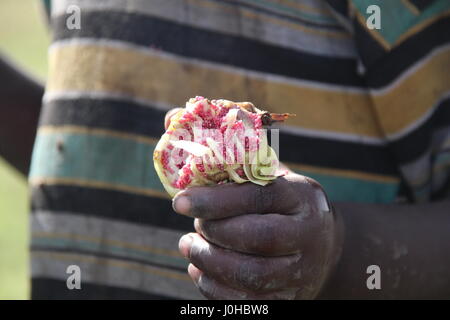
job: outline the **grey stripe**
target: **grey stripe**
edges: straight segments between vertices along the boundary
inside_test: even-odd
[[[350,57],[356,57],[356,50],[351,37],[342,38],[324,37],[318,36],[315,30],[304,31],[291,28],[284,23],[274,23],[263,17],[255,19],[246,17],[244,8],[225,7],[221,6],[212,6],[209,1],[201,1],[203,6],[188,4],[188,1],[170,0],[136,0],[132,1],[116,0],[103,1],[81,0],[62,0],[53,2],[52,16],[66,14],[67,7],[72,4],[79,6],[82,14],[83,10],[90,11],[98,11],[109,10],[130,13],[140,13],[171,20],[176,22],[196,27],[233,35],[237,35],[283,47],[325,56]]]
[[[156,227],[135,225],[130,223],[114,221],[64,212],[36,211],[31,217],[31,223],[33,235],[33,243],[37,243],[32,260],[32,276],[48,277],[64,280],[68,277],[65,271],[68,265],[73,264],[79,265],[82,270],[82,281],[133,289],[180,298],[200,298],[197,290],[187,277],[187,272],[133,262],[125,259],[139,258],[151,262],[179,267],[187,267],[187,261],[177,255],[178,241],[181,236],[182,232]],[[86,249],[82,242],[94,244],[92,250],[89,255],[70,253],[70,250],[77,250]],[[47,252],[42,246],[49,248],[59,249],[63,252]],[[100,258],[101,254],[112,254],[118,258]],[[47,244],[43,245],[43,240],[47,240]],[[187,281],[178,278],[185,277]]]
[[[115,221],[66,212],[35,211],[31,218],[32,230],[35,233],[51,233],[76,235],[82,237],[90,237],[100,239],[103,241],[122,242],[122,243],[145,247],[147,246],[165,250],[177,251],[179,238],[184,234],[181,232],[157,227],[137,225],[130,223]]]
[[[73,91],[55,92],[51,92],[47,90],[44,95],[43,99],[43,103],[48,103],[52,101],[63,100],[75,100],[83,98],[96,99],[100,100],[107,99],[120,101],[131,102],[139,105],[143,107],[153,108],[164,111],[167,111],[175,107],[165,103],[138,98],[132,95],[128,95],[123,93],[112,92],[102,91]]]
[[[76,265],[80,267],[81,271],[81,290],[83,290],[83,283],[91,283],[132,289],[150,293],[164,295],[182,299],[203,299],[195,286],[193,282],[176,279],[160,275],[158,272],[166,272],[167,270],[152,267],[148,267],[135,263],[128,263],[124,264],[123,261],[111,259],[94,258],[86,256],[44,252],[46,251],[34,251],[32,254],[32,260],[31,271],[32,277],[43,277],[57,279],[66,282],[69,275],[66,272],[68,265]],[[183,273],[174,273],[181,276]]]
[[[329,131],[321,131],[317,130],[291,126],[287,125],[279,125],[273,127],[275,128],[279,127],[281,132],[291,133],[295,135],[302,136],[317,138],[321,138],[340,141],[357,143],[365,145],[377,145],[381,146],[386,144],[386,140],[383,138],[379,138],[362,135],[342,133],[335,132]]]

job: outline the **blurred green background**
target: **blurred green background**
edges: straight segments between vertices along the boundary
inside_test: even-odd
[[[0,158],[0,299],[26,299],[29,295],[28,241],[28,199],[26,179]],[[49,43],[49,34],[47,29],[45,16],[39,0],[0,0],[0,51],[38,78],[43,82],[46,76],[47,66],[47,47]]]

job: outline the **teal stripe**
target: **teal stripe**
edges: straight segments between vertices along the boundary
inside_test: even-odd
[[[127,139],[123,139],[104,135],[83,134],[63,133],[48,133],[38,134],[36,139],[30,174],[30,178],[73,178],[138,188],[165,191],[154,169],[152,157],[154,145],[148,144]]]
[[[154,169],[152,157],[154,145],[132,140],[100,135],[86,134],[76,134],[63,132],[38,134],[35,145],[30,174],[30,178],[72,178],[132,187],[137,188],[164,191],[164,190]],[[321,183],[332,201],[347,201],[377,203],[388,203],[393,201],[397,195],[398,183],[385,183],[313,173],[302,171],[300,173],[311,177]]]
[[[367,19],[370,15],[366,13],[367,7],[371,5],[377,5],[380,7],[381,15],[381,30],[375,30],[391,45],[395,43],[399,37],[400,37],[411,28],[443,12],[450,10],[450,1],[446,0],[436,0],[417,16],[405,7],[400,0],[352,0],[357,10]]]
[[[314,22],[324,22],[338,24],[335,18],[331,16],[322,15],[318,13],[317,14],[311,13],[307,13],[303,11],[295,9],[291,7],[284,6],[280,4],[269,1],[263,0],[246,0],[246,2],[252,3],[252,2],[260,6],[276,10],[283,13],[301,18]]]
[[[183,268],[187,268],[188,264],[185,259],[156,254],[144,251],[128,248],[113,246],[103,243],[97,243],[80,240],[55,238],[34,237],[32,240],[32,245],[38,247],[44,247],[58,249],[65,249],[80,250],[95,254],[105,254],[112,255],[124,258],[137,259],[153,263],[176,267]]]
[[[394,201],[397,195],[399,185],[396,183],[389,183],[373,182],[365,180],[361,180],[352,178],[340,177],[314,173],[312,173],[305,171],[296,171],[299,173],[311,177],[320,183],[323,187],[331,201],[342,202],[378,203],[390,203]]]

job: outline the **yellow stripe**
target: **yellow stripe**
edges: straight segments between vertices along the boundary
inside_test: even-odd
[[[382,175],[370,173],[339,169],[331,168],[319,167],[294,163],[289,163],[283,162],[288,168],[301,172],[306,172],[326,175],[339,177],[344,178],[351,178],[360,180],[364,180],[372,182],[389,183],[395,184],[399,182],[399,178],[391,176]]]
[[[150,189],[141,188],[133,187],[122,185],[90,180],[74,178],[58,178],[38,177],[34,177],[29,179],[29,185],[38,187],[44,185],[64,185],[86,187],[90,188],[103,189],[118,191],[134,194],[160,198],[165,199],[172,199],[166,192]]]
[[[450,83],[449,79],[450,65],[450,48],[440,52],[428,60],[414,73],[402,81],[388,92],[380,95],[374,95],[373,98],[381,124],[386,134],[393,134],[413,123],[424,116],[426,112],[430,110],[444,94],[450,91]]]
[[[357,93],[338,89],[330,90],[306,86],[301,83],[274,81],[264,76],[258,76],[236,72],[232,69],[221,69],[198,63],[194,60],[180,61],[154,54],[149,49],[148,54],[131,49],[82,44],[56,47],[50,53],[50,73],[47,88],[48,92],[81,91],[119,93],[151,101],[180,106],[191,96],[201,95],[213,98],[225,98],[237,101],[251,101],[261,108],[276,112],[294,112],[298,115],[287,123],[309,129],[343,133],[380,138],[381,134],[373,117],[373,111],[370,98],[367,93]]]
[[[161,255],[164,255],[177,258],[182,258],[182,255],[178,251],[159,248],[154,248],[150,246],[146,245],[144,246],[131,243],[127,243],[115,240],[109,240],[86,236],[71,234],[54,233],[42,232],[33,232],[32,236],[36,238],[66,239],[69,240],[83,241],[97,244],[101,245],[105,245],[132,249],[145,252]]]
[[[32,251],[31,255],[35,258],[48,258],[57,260],[68,261],[74,261],[74,260],[82,262],[91,263],[97,265],[112,266],[130,270],[133,270],[160,276],[173,279],[191,282],[192,281],[189,276],[184,274],[165,270],[135,263],[127,262],[104,258],[96,257],[91,257],[77,254],[69,253],[60,253],[40,251]]]
[[[86,127],[72,125],[54,126],[47,125],[39,127],[37,134],[51,134],[60,133],[77,134],[96,135],[105,136],[122,139],[131,140],[137,142],[154,146],[158,143],[158,139],[136,134],[125,133],[107,129],[90,128]]]
[[[401,0],[404,6],[409,10],[415,15],[419,15],[420,14],[420,10],[408,0]]]
[[[443,18],[448,17],[450,16],[450,10],[448,10],[443,12],[436,16],[431,17],[416,25],[400,36],[396,41],[393,46],[396,46],[400,44],[412,36],[418,33],[437,21]]]

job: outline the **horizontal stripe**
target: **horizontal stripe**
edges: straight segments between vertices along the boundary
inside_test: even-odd
[[[391,203],[396,199],[399,188],[399,183],[393,183],[371,182],[362,179],[358,179],[332,176],[328,174],[325,175],[314,171],[310,171],[306,170],[294,170],[298,173],[312,178],[318,181],[322,186],[326,192],[328,197],[334,201],[339,202],[345,202],[376,203]]]
[[[82,275],[82,282],[91,283],[116,287],[121,287],[161,295],[165,295],[183,299],[190,298],[200,298],[200,295],[186,272],[182,273],[135,263],[128,262],[116,259],[107,259],[88,255],[41,251],[31,251],[32,267],[31,269],[33,278],[49,278],[62,280],[66,281],[67,277],[66,270],[67,266],[74,264],[80,267]]]
[[[167,263],[167,259],[158,259],[147,254],[137,253],[130,250],[125,251],[114,248],[108,248],[100,251],[95,249],[97,246],[79,241],[73,241],[69,239],[62,239],[54,237],[48,238],[40,236],[32,239],[30,249],[32,251],[43,251],[56,253],[75,254],[93,256],[106,259],[120,259],[121,261],[125,261],[129,263],[136,263],[147,266],[152,267],[162,268],[170,271],[183,272],[187,271],[188,263],[184,261],[185,266],[175,266],[170,263]],[[126,252],[126,256],[122,253],[118,253],[122,251]],[[162,262],[159,260],[165,260]]]
[[[448,107],[450,103],[450,90],[434,104],[430,109],[425,112],[423,116],[414,122],[410,124],[402,130],[394,134],[387,136],[387,139],[396,143],[401,143],[402,140],[413,140],[411,135],[415,135],[419,132],[424,130],[422,128],[432,129],[433,125],[442,126],[450,123],[449,112]]]
[[[291,134],[306,137],[316,138],[337,141],[349,142],[367,145],[372,145],[381,146],[387,144],[387,140],[383,138],[369,137],[361,135],[355,135],[344,133],[329,132],[292,126],[284,124],[280,124],[278,125],[274,125],[274,127],[279,128],[281,132],[285,132]]]
[[[216,2],[222,3],[229,6],[234,6],[240,9],[240,10],[245,9],[264,14],[268,16],[273,16],[289,21],[295,22],[299,24],[310,27],[320,28],[324,28],[329,29],[334,31],[341,30],[341,26],[333,19],[330,19],[326,17],[307,15],[301,12],[297,12],[297,14],[291,10],[283,10],[283,12],[280,10],[274,10],[273,4],[270,9],[268,5],[271,2],[265,2],[266,5],[262,5],[263,1],[259,0],[236,0],[232,1],[224,0],[213,0]]]
[[[168,195],[162,191],[158,190],[154,190],[143,188],[126,186],[118,183],[112,183],[89,180],[90,179],[70,178],[39,177],[33,177],[28,179],[31,186],[54,185],[63,185],[83,187],[92,188],[105,189],[122,192],[152,197],[165,198],[169,199]]]
[[[212,98],[224,97],[236,101],[251,101],[262,108],[267,108],[274,112],[291,112],[299,115],[287,123],[316,130],[354,134],[358,136],[380,137],[381,134],[374,119],[370,99],[366,93],[352,88],[333,87],[271,76],[246,72],[242,70],[226,68],[175,57],[150,50],[144,52],[120,47],[112,43],[105,45],[67,43],[63,46],[53,47],[50,53],[50,74],[47,90],[52,93],[70,91],[115,92],[132,94],[140,98],[172,105],[182,105],[187,98],[200,94]],[[102,64],[95,63],[97,56],[102,56]],[[140,70],[130,78],[130,70]],[[98,68],[103,70],[99,73],[91,73]],[[111,65],[120,66],[116,68],[105,67]],[[123,83],[124,78],[128,78],[127,84]],[[63,74],[57,70],[67,70]],[[180,83],[184,85],[175,86]],[[209,85],[213,82],[214,86]]]
[[[119,258],[99,258],[95,255],[78,253],[66,252],[47,251],[40,249],[32,249],[32,255],[33,259],[39,257],[43,258],[48,257],[49,259],[62,260],[76,260],[82,262],[92,263],[94,265],[114,266],[120,268],[131,270],[137,270],[147,274],[153,275],[168,279],[172,279],[190,282],[191,280],[185,272],[180,272],[162,268],[145,265],[140,263],[123,260]],[[84,279],[86,277],[86,272],[83,272]],[[34,264],[33,266],[33,273],[34,271]]]
[[[397,74],[395,78],[392,82],[387,85],[380,88],[371,88],[370,92],[376,96],[384,96],[394,91],[400,87],[406,82],[419,77],[424,75],[420,73],[423,73],[427,75],[436,72],[437,77],[441,75],[441,73],[435,71],[439,71],[438,66],[445,67],[448,63],[448,58],[450,55],[450,43],[445,43],[444,45],[434,48],[431,50],[424,56],[420,59],[415,61],[410,67],[399,74]]]
[[[165,112],[153,108],[143,107],[132,102],[117,100],[105,97],[101,99],[88,98],[81,95],[76,98],[69,95],[68,98],[63,98],[64,94],[59,97],[46,102],[40,116],[40,125],[46,127],[46,130],[51,127],[58,127],[65,126],[63,128],[86,127],[86,129],[77,129],[86,132],[98,132],[98,128],[114,131],[124,132],[132,138],[146,140],[141,136],[157,137],[159,138],[164,131],[163,127]],[[345,141],[365,144],[382,145],[386,143],[385,139],[330,132],[319,131],[286,125],[275,126],[283,131],[297,135],[327,139]]]
[[[450,29],[450,19],[445,19],[437,22],[425,30],[415,35],[398,46],[390,50],[388,56],[374,45],[370,45],[372,39],[365,34],[359,37],[356,34],[356,40],[358,43],[358,48],[362,53],[362,60],[371,60],[364,63],[369,66],[376,62],[373,60],[378,60],[376,64],[368,68],[367,73],[367,83],[371,88],[380,89],[388,85],[397,79],[399,75],[404,74],[412,65],[416,65],[428,57],[439,48],[444,47],[450,42],[450,33],[445,31]],[[356,27],[356,33],[360,29]],[[369,59],[368,56],[374,56]]]
[[[148,48],[154,47],[171,54],[233,66],[261,72],[334,84],[361,87],[365,84],[355,71],[355,58],[350,58],[323,56],[277,46],[251,39],[192,27],[157,18],[135,14],[126,14],[115,12],[88,12],[83,15],[83,23],[90,27],[73,30],[66,29],[66,15],[54,20],[54,39],[56,43],[63,40],[84,38],[101,40],[102,39],[120,41]],[[332,73],[327,71],[333,69]],[[172,39],[181,39],[176,41]]]
[[[323,24],[339,28],[332,16],[323,14],[323,10],[319,15],[316,10],[313,15],[309,12],[306,12],[303,8],[299,10],[293,6],[285,6],[282,2],[262,0],[241,0],[239,1],[235,1],[236,5],[240,7],[244,7],[244,5],[250,5],[257,8],[261,8],[265,9],[270,12],[271,11],[290,16],[297,17],[301,19],[319,24]]]
[[[37,248],[44,247],[48,249],[73,250],[84,251],[88,253],[109,255],[117,258],[158,265],[169,268],[173,268],[184,271],[187,267],[187,262],[177,250],[179,238],[185,233],[177,231],[149,226],[144,226],[92,217],[64,212],[53,213],[49,211],[35,211],[32,215],[32,247]]]
[[[54,128],[41,127],[38,131],[29,178],[31,185],[48,184],[65,184],[108,189],[151,196],[167,197],[154,169],[152,156],[154,148],[154,139],[143,137],[136,138],[132,135],[97,129],[91,130],[82,127]]]
[[[51,184],[75,185],[96,188],[102,188],[138,194],[168,198],[159,182],[153,167],[151,157],[156,139],[102,129],[91,129],[83,127],[69,126],[62,127],[41,127],[38,132],[29,180],[32,185]],[[280,161],[298,162],[323,167],[331,167],[369,172],[388,175],[395,174],[386,146],[366,145],[298,136],[282,131],[279,138],[280,146]],[[355,153],[363,156],[366,161],[354,157]]]
[[[79,5],[84,12],[89,11],[114,11],[144,14],[170,19],[182,23],[187,23],[212,28],[223,25],[239,24],[245,26],[245,22],[247,21],[254,25],[259,21],[264,21],[271,26],[282,25],[290,25],[292,29],[299,31],[310,32],[317,35],[321,35],[319,27],[324,26],[329,26],[338,30],[330,30],[330,35],[339,35],[340,29],[331,15],[323,8],[317,6],[318,3],[310,2],[310,5],[290,2],[290,4],[296,4],[288,8],[279,2],[276,6],[283,6],[283,11],[256,5],[256,2],[263,3],[261,0],[250,0],[248,4],[243,1],[239,2],[200,0],[187,0],[182,6],[179,1],[171,0],[162,1],[156,0],[151,3],[141,0],[135,0],[131,6],[117,0],[104,3],[91,3],[85,0],[68,0],[64,1],[58,1],[55,5],[52,14],[55,17],[65,14],[67,6],[71,4]],[[230,20],[229,23],[224,22],[226,16]],[[203,22],[194,20],[201,20],[198,18],[203,18]],[[215,25],[211,22],[216,21]]]
[[[342,170],[331,168],[322,168],[318,167],[299,164],[284,162],[284,164],[293,170],[298,171],[308,172],[316,174],[333,176],[334,177],[355,179],[356,180],[363,180],[369,182],[376,182],[390,184],[398,184],[400,181],[399,177],[390,176],[384,175],[380,175],[363,172],[354,171],[348,170]]]
[[[276,0],[278,1],[269,0],[270,3],[283,6],[285,8],[291,10],[296,10],[300,12],[310,13],[310,14],[322,16],[330,16],[330,11],[324,5],[321,1],[309,0]]]
[[[394,153],[397,160],[400,164],[409,163],[419,157],[426,151],[433,147],[433,136],[435,132],[445,127],[450,127],[450,95],[430,110],[429,114],[423,117],[422,121],[418,122],[406,132],[395,140],[391,141],[391,149]]]
[[[160,295],[148,293],[137,290],[123,288],[104,285],[100,285],[92,283],[87,283],[83,282],[82,286],[82,290],[67,290],[66,280],[59,280],[42,277],[36,277],[31,279],[31,299],[34,300],[157,300],[176,299],[171,296]]]
[[[158,198],[104,189],[94,189],[86,187],[59,185],[41,185],[31,187],[31,199],[33,214],[40,211],[51,212],[55,215],[55,219],[60,215],[68,212],[72,215],[78,215],[83,219],[101,219],[105,225],[113,221],[143,226],[164,228],[176,232],[193,232],[193,219],[174,213],[171,205],[171,201]],[[118,237],[128,235],[124,233],[118,233]],[[130,232],[130,237],[134,234]]]
[[[38,134],[46,135],[59,134],[61,133],[66,134],[94,135],[98,136],[109,137],[115,138],[123,140],[131,140],[138,143],[146,144],[150,146],[154,146],[158,142],[158,138],[149,137],[142,135],[117,131],[108,129],[96,128],[91,128],[83,126],[69,125],[62,126],[40,126],[38,130]]]
[[[119,93],[107,92],[83,91],[66,91],[64,92],[45,92],[43,99],[43,103],[45,104],[54,102],[56,100],[68,100],[87,99],[98,100],[107,99],[116,101],[121,102],[125,102],[135,104],[141,107],[156,109],[159,111],[167,112],[169,110],[173,108],[173,105],[164,104],[164,103],[141,99],[137,98],[132,95],[123,94]]]
[[[450,46],[445,47],[447,48],[438,51],[433,54],[433,58],[429,58],[426,63],[416,68],[412,74],[390,86],[389,91],[383,90],[373,92],[373,98],[379,119],[381,125],[386,135],[392,135],[404,129],[425,115],[429,109],[433,107],[439,99],[450,91],[450,83],[448,80],[448,70],[450,70]]]
[[[294,163],[322,168],[331,168],[345,170],[356,171],[394,177],[398,176],[396,164],[387,146],[383,145],[374,145],[346,142],[335,140],[321,139],[295,135],[281,130],[279,140],[279,155],[280,161]]]
[[[54,99],[46,102],[40,116],[40,125],[47,128],[57,126],[73,126],[90,128],[85,130],[105,129],[118,132],[122,132],[129,136],[134,135],[136,139],[143,138],[143,136],[159,138],[164,132],[164,117],[166,112],[152,107],[144,107],[136,103],[118,100],[114,100],[105,98],[101,99],[94,99],[81,96],[75,99]],[[154,143],[157,141],[148,140]]]

